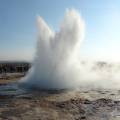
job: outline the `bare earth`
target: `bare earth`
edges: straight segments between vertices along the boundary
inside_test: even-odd
[[[99,89],[95,90],[93,89],[89,90],[85,89],[75,90],[61,90],[43,91],[41,90],[22,92],[21,93],[9,88],[9,89],[2,83],[0,91],[0,120],[120,120],[120,91],[118,90],[103,90]]]

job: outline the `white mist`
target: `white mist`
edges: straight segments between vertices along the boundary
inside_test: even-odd
[[[119,78],[120,72],[118,66],[113,65],[115,66],[106,65],[106,66],[101,68],[101,67],[96,64],[91,62],[87,62],[83,63],[80,57],[80,50],[81,42],[83,41],[84,37],[85,29],[85,25],[84,21],[80,15],[77,11],[72,9],[73,10],[67,10],[64,17],[63,21],[62,21],[60,30],[57,32],[52,31],[42,18],[40,17],[37,18],[38,28],[39,33],[38,36],[36,55],[34,61],[33,65],[27,76],[20,81],[20,83],[27,85],[26,86],[43,89],[57,89],[72,88],[81,87],[79,86],[86,87],[92,87],[113,88],[119,88],[120,86]]]

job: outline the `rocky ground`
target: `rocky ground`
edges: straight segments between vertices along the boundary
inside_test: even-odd
[[[46,90],[48,91],[40,90],[33,90],[35,91],[23,90],[24,89],[18,87],[17,84],[10,84],[8,85],[1,85],[0,88],[0,120],[120,120],[120,91],[118,90],[112,90],[92,89],[66,90],[56,90],[52,91]]]
[[[3,85],[14,82],[20,79],[20,78],[25,76],[25,73],[4,73],[0,74],[0,85],[2,85],[5,84]]]

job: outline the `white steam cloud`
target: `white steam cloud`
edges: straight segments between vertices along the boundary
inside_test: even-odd
[[[43,89],[57,89],[70,88],[74,88],[82,86],[101,87],[115,88],[119,88],[120,86],[119,78],[120,72],[118,65],[114,65],[102,63],[95,63],[82,61],[80,57],[80,47],[81,43],[84,38],[84,35],[85,25],[84,21],[80,15],[76,10],[72,9],[73,10],[67,10],[64,17],[63,21],[62,21],[60,30],[57,32],[52,31],[42,18],[40,17],[37,18],[39,32],[38,37],[37,47],[36,54],[33,65],[27,76],[22,80],[21,79],[21,83],[26,85],[32,87]]]

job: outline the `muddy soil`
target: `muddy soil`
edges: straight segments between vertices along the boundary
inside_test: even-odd
[[[5,86],[0,86],[0,120],[120,120],[120,91],[118,90],[102,90],[98,89],[94,90],[86,90],[88,89],[80,90],[51,90],[53,91],[47,90],[48,91],[40,90],[29,91],[25,90],[19,90],[22,89],[11,85],[8,86],[4,85]]]

